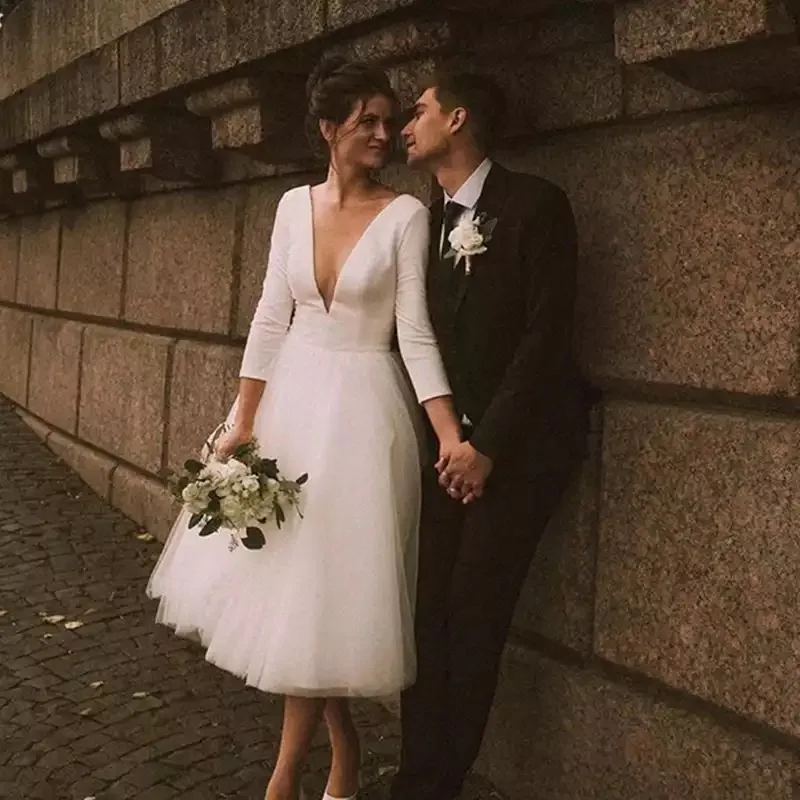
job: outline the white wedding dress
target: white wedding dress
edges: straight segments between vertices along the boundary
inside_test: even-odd
[[[417,530],[420,504],[420,412],[399,359],[390,349],[394,331],[418,402],[450,392],[429,321],[424,292],[429,233],[428,209],[408,194],[397,197],[370,224],[344,263],[328,310],[318,289],[314,272],[311,194],[308,185],[285,193],[277,211],[266,278],[244,354],[241,376],[267,381],[255,423],[255,433],[266,457],[275,458],[287,478],[309,473],[301,501],[302,519],[293,513],[281,529],[270,528],[263,550],[229,549],[229,536],[219,533],[203,538],[187,527],[188,514],[180,513],[148,585],[148,594],[160,599],[157,621],[174,627],[179,634],[200,637],[208,660],[265,691],[302,696],[388,696],[413,683],[416,667],[413,633]]]

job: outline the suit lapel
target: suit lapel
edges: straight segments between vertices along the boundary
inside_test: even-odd
[[[494,163],[487,177],[481,194],[475,209],[477,216],[482,216],[486,222],[499,218],[508,199],[507,185],[508,181],[508,171],[498,164]],[[492,242],[489,242],[487,252],[471,258],[471,269],[472,275],[467,275],[465,269],[460,268],[453,312],[457,314],[467,294],[470,282],[474,279],[474,272],[489,267],[493,262]]]
[[[430,208],[430,229],[429,262],[427,273],[428,303],[432,319],[436,327],[440,327],[437,323],[443,322],[450,316],[448,282],[449,276],[444,271],[439,252],[439,245],[443,220],[443,199],[438,199]]]

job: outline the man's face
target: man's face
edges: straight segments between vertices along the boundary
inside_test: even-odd
[[[409,165],[416,166],[428,165],[448,152],[452,133],[453,113],[444,111],[436,97],[435,87],[426,90],[415,103],[412,120],[401,131],[407,151],[407,161]]]

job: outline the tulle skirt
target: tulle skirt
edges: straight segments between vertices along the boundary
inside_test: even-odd
[[[160,599],[157,620],[201,641],[209,661],[264,691],[301,696],[389,696],[413,683],[416,668],[413,623],[420,493],[420,416],[398,358],[390,352],[333,350],[288,335],[256,415],[255,432],[265,457],[276,458],[283,474],[290,478],[309,473],[301,501],[302,518],[292,512],[282,528],[269,527],[263,550],[229,549],[229,538],[223,531],[204,538],[188,528],[188,513],[180,512],[147,587],[149,595]]]

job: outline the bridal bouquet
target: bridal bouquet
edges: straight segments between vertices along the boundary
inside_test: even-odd
[[[261,526],[273,522],[280,528],[291,508],[297,510],[302,486],[307,481],[307,474],[292,481],[282,477],[275,460],[263,458],[258,454],[258,444],[256,440],[240,445],[228,459],[222,460],[213,455],[213,440],[207,443],[203,453],[204,461],[190,459],[185,462],[183,472],[172,475],[169,481],[171,491],[191,515],[189,522],[189,528],[200,527],[199,536],[208,536],[220,530],[228,531],[231,537],[230,550],[236,549],[240,541],[247,549],[256,550],[262,548],[266,541]]]

